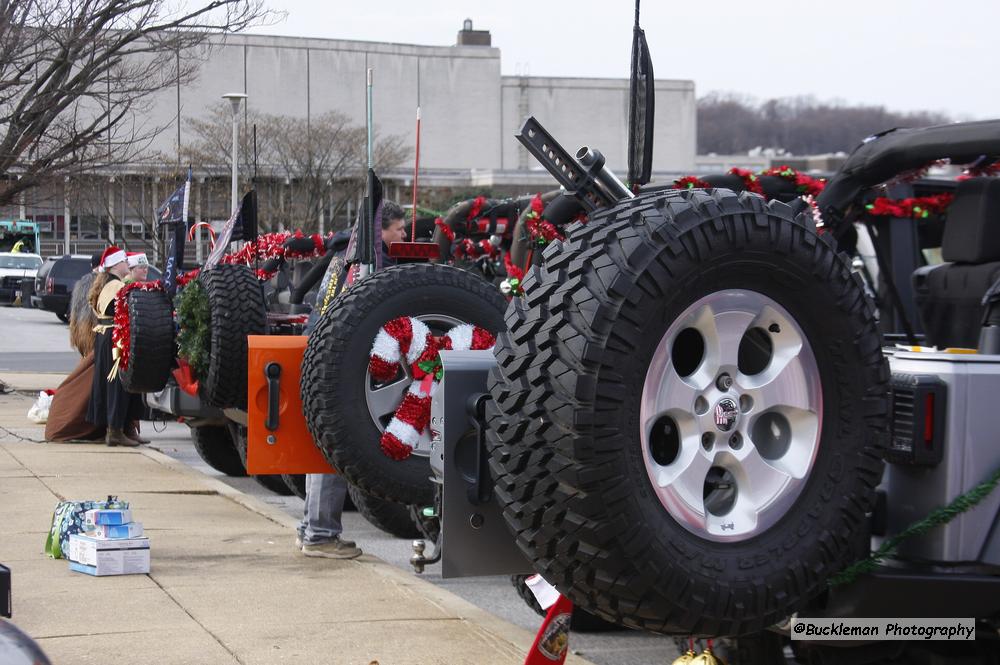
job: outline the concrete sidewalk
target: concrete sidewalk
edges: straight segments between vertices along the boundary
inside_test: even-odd
[[[12,568],[14,622],[35,638],[55,665],[134,663],[222,664],[329,663],[338,665],[521,664],[534,636],[474,606],[448,592],[368,555],[349,562],[306,558],[292,550],[294,520],[271,507],[152,450],[108,448],[102,445],[39,443],[43,428],[30,426],[24,415],[32,401],[26,395],[0,395],[0,517],[5,524],[0,537],[0,561]],[[65,561],[48,559],[42,551],[53,508],[59,499],[98,499],[112,493],[128,499],[151,540],[152,569],[149,575],[96,578],[70,572]],[[571,655],[567,662],[585,665],[584,659]]]

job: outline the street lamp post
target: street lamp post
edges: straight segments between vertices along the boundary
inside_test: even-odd
[[[232,164],[231,201],[231,212],[236,210],[237,205],[238,159],[238,114],[241,102],[249,96],[244,93],[228,93],[223,95],[223,99],[229,100],[232,108],[232,151],[231,160]]]

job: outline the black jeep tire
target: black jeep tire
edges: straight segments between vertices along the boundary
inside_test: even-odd
[[[211,336],[208,368],[201,382],[200,394],[208,404],[220,408],[245,408],[247,397],[247,336],[264,334],[266,330],[266,312],[262,289],[251,268],[247,266],[222,264],[199,274],[198,279],[204,289],[209,303]]]
[[[828,578],[867,552],[866,513],[873,504],[886,443],[888,366],[882,354],[871,306],[849,265],[828,236],[818,236],[803,214],[795,218],[787,205],[725,190],[692,190],[645,194],[597,213],[586,226],[573,226],[569,238],[546,249],[544,264],[527,275],[524,299],[515,299],[506,316],[509,331],[498,339],[488,410],[491,463],[499,503],[518,543],[540,573],[577,604],[606,619],[632,627],[674,634],[735,635],[759,632],[793,613],[825,589]],[[816,452],[775,522],[739,539],[704,538],[666,510],[652,484],[642,449],[639,409],[650,361],[667,330],[685,309],[705,297],[735,290],[763,294],[784,308],[813,353],[822,407],[810,445]],[[700,360],[690,371],[709,364]]]
[[[303,474],[282,474],[281,477],[286,486],[293,495],[304,500],[306,496],[306,476]]]
[[[374,526],[386,533],[398,538],[409,539],[422,538],[422,534],[411,516],[410,506],[381,498],[365,492],[354,485],[348,483],[348,494],[358,513]]]
[[[130,350],[128,366],[119,369],[122,385],[128,391],[134,393],[156,392],[163,389],[169,379],[176,349],[174,339],[175,330],[172,305],[163,291],[132,290],[127,295],[127,306],[129,310],[129,320]]]
[[[252,476],[257,483],[269,490],[281,496],[292,496],[292,491],[286,484],[281,474],[261,474]],[[244,426],[234,423],[228,423],[228,429],[233,442],[245,470],[246,467],[247,453],[247,430]]]
[[[247,476],[244,462],[234,443],[228,427],[224,425],[214,426],[190,426],[190,433],[196,451],[204,462],[214,469],[228,476],[237,477]]]
[[[580,632],[603,632],[624,630],[624,627],[614,624],[594,615],[579,607],[574,605],[571,617],[570,630]],[[540,616],[545,617],[547,612],[539,604],[533,593],[525,581],[529,575],[512,575],[510,579],[512,586],[528,607]]]
[[[304,356],[301,386],[303,408],[311,434],[332,466],[344,475],[348,482],[376,496],[406,504],[432,505],[434,494],[427,457],[417,455],[398,461],[385,456],[380,447],[381,425],[370,415],[367,399],[369,355],[378,330],[395,317],[433,314],[476,325],[495,333],[501,329],[506,302],[496,287],[467,271],[440,264],[407,264],[390,267],[362,280],[342,293],[332,302],[309,338]]]

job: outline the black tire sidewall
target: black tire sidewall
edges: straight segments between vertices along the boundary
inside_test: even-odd
[[[129,361],[127,367],[120,367],[119,372],[123,387],[128,391],[134,393],[156,392],[164,388],[169,379],[175,353],[172,307],[163,291],[133,290],[127,294],[125,303],[129,311]]]

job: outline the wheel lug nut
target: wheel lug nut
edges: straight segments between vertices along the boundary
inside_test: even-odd
[[[734,432],[730,438],[730,447],[735,450],[739,450],[742,446],[742,438],[739,432]]]
[[[717,378],[716,385],[719,390],[724,392],[729,390],[733,384],[733,380],[729,374],[723,373]]]
[[[711,449],[714,443],[715,437],[713,433],[709,432],[705,432],[702,436],[702,442],[703,448],[707,451]]]

